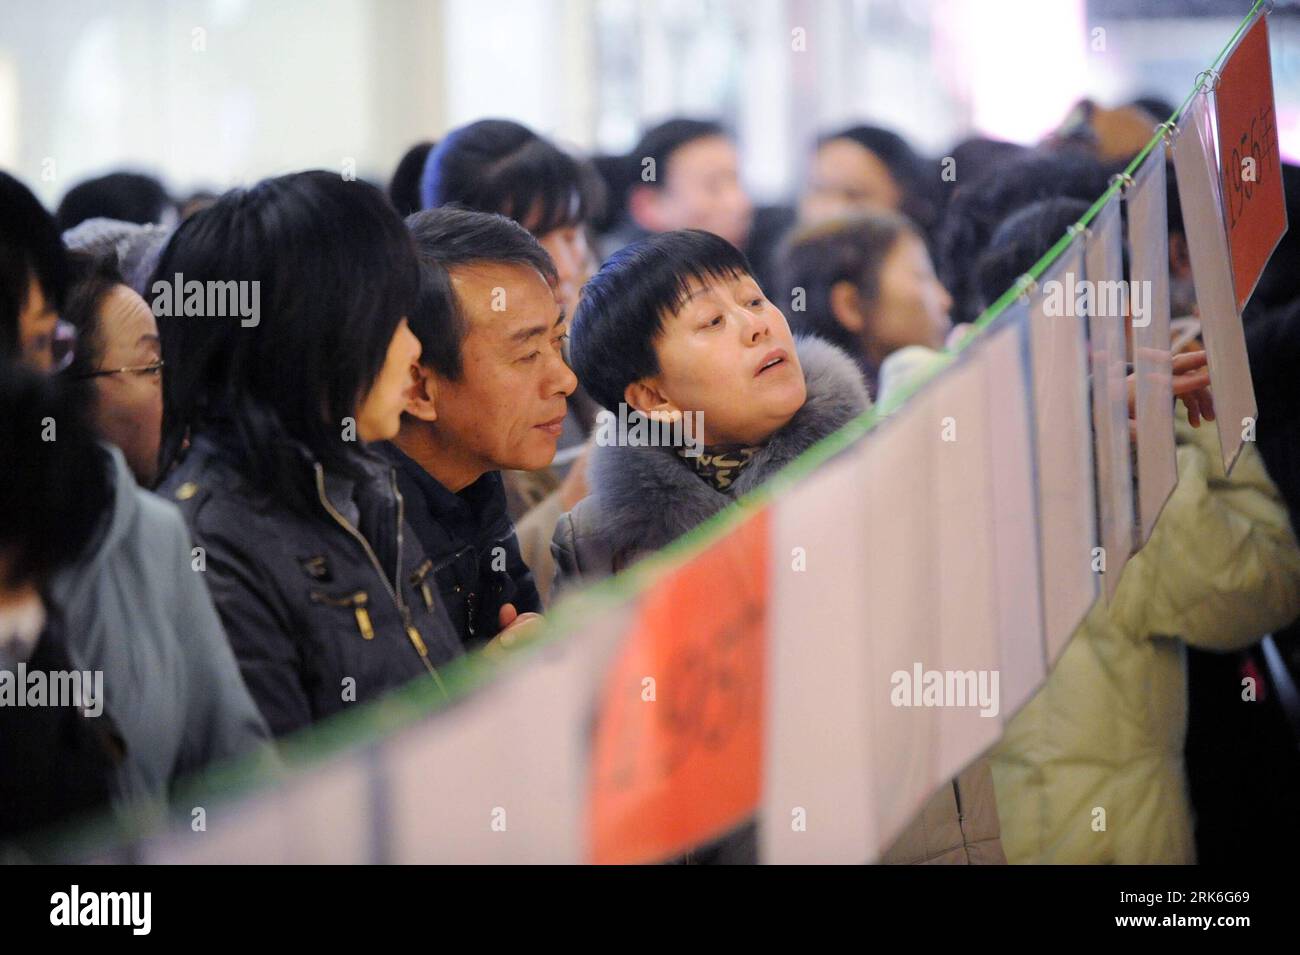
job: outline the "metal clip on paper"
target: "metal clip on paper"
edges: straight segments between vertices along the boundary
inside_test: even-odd
[[[1023,299],[1027,301],[1038,288],[1038,281],[1029,273],[1024,273],[1017,279],[1016,283],[1017,299]]]

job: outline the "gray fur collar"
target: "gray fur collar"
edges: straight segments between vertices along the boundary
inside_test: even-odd
[[[788,424],[771,437],[739,475],[730,495],[717,490],[695,473],[670,447],[593,446],[589,474],[592,494],[580,507],[594,511],[588,515],[611,553],[624,557],[659,549],[723,509],[738,497],[760,485],[814,443],[833,433],[870,405],[862,375],[850,356],[815,336],[796,339],[796,351],[806,380],[807,400]]]

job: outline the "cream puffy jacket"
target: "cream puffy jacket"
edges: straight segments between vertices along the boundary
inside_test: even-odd
[[[1179,481],[1146,545],[1128,562],[1111,606],[1099,600],[1078,629],[1041,690],[1012,721],[991,755],[1004,850],[1012,863],[1194,863],[1193,821],[1184,770],[1187,699],[1184,644],[1225,652],[1245,647],[1300,615],[1300,553],[1283,502],[1254,445],[1246,444],[1230,477],[1224,477],[1214,422],[1191,429],[1181,403],[1175,416]]]

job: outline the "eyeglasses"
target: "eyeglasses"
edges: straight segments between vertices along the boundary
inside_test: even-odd
[[[148,365],[130,366],[114,369],[97,370],[83,373],[75,377],[83,379],[130,373],[140,376],[149,376],[157,379],[161,374],[165,362],[161,359]]]

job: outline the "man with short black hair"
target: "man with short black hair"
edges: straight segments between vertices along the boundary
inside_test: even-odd
[[[630,155],[639,166],[627,200],[627,213],[643,232],[658,233],[682,229],[700,229],[714,233],[739,248],[746,247],[755,211],[740,179],[738,150],[722,125],[706,120],[675,118],[648,129]]]
[[[501,469],[535,470],[551,464],[566,412],[565,400],[578,384],[563,355],[568,320],[555,294],[556,272],[548,254],[522,226],[504,216],[440,207],[407,218],[421,262],[420,300],[408,323],[424,348],[399,435],[385,449],[397,466],[407,517],[429,556],[419,584],[436,586],[465,645],[472,647],[536,618],[542,603],[531,572],[521,558],[515,531],[507,513]]]

